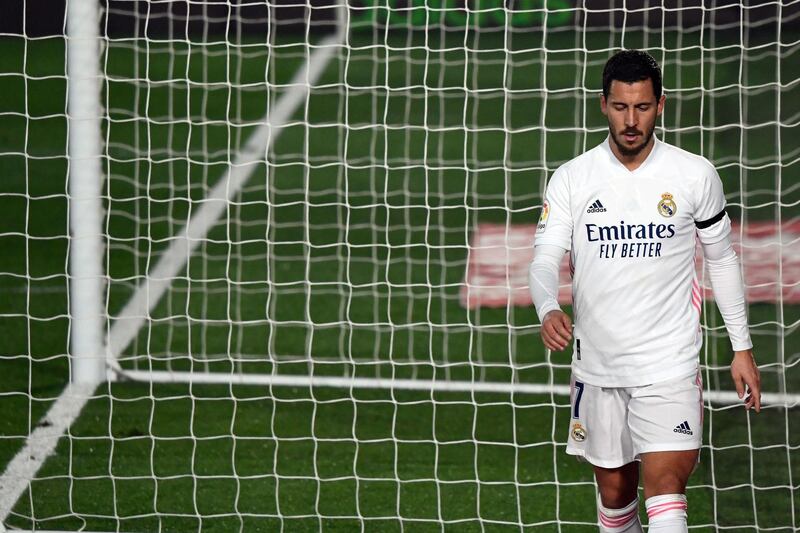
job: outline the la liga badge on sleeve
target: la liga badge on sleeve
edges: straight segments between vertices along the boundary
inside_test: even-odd
[[[543,231],[546,227],[547,221],[549,214],[550,206],[549,208],[549,204],[546,200],[543,205],[537,228],[538,231]]]

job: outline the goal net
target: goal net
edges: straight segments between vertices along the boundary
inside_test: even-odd
[[[30,1],[0,8],[0,68],[4,97],[0,98],[0,247],[1,366],[8,381],[0,390],[2,477],[0,481],[0,519],[7,529],[104,531],[356,531],[596,531],[595,488],[590,468],[564,455],[569,418],[569,354],[544,351],[525,278],[546,181],[559,165],[604,140],[608,127],[599,109],[601,67],[620,48],[644,48],[662,64],[667,105],[655,132],[661,139],[711,159],[722,176],[747,287],[750,322],[765,393],[765,409],[757,416],[741,409],[729,376],[730,344],[698,261],[704,291],[702,368],[706,411],[701,461],[688,489],[690,528],[789,531],[799,528],[800,430],[800,147],[800,1],[571,2],[567,0],[278,2],[71,0],[46,16]],[[561,301],[569,309],[569,277],[563,272]]]

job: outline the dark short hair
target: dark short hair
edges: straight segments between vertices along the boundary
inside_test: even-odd
[[[662,77],[659,65],[651,55],[641,50],[630,49],[618,52],[608,59],[603,70],[603,96],[608,98],[612,81],[616,80],[627,83],[632,83],[648,79],[652,80],[656,100],[660,99],[662,92]]]

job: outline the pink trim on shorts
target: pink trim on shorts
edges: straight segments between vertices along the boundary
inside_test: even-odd
[[[702,431],[704,420],[704,413],[703,392],[703,388],[702,375],[700,370],[698,369],[695,382],[698,387],[699,393],[699,400],[700,418],[701,426],[700,430]]]

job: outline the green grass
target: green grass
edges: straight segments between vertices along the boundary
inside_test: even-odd
[[[122,358],[126,368],[162,368],[372,377],[567,383],[567,356],[545,357],[532,308],[464,310],[458,300],[471,232],[479,222],[528,223],[536,219],[545,180],[559,164],[603,139],[605,126],[593,93],[558,92],[597,78],[614,35],[547,34],[469,35],[443,40],[431,36],[391,34],[387,47],[371,48],[365,36],[352,39],[350,56],[331,62],[305,111],[299,112],[199,249]],[[102,385],[19,503],[6,525],[52,529],[269,531],[354,530],[473,531],[532,530],[594,530],[594,490],[589,469],[563,454],[569,412],[566,398],[548,396],[116,383]],[[273,47],[247,42],[229,59],[226,45],[153,45],[148,53],[116,44],[108,48],[106,97],[109,314],[116,315],[197,203],[219,178],[236,150],[302,63],[303,46],[284,37]],[[0,334],[0,465],[8,462],[68,380],[67,223],[64,52],[62,39],[30,41],[4,37],[0,71],[6,89],[0,98]],[[699,56],[700,35],[664,35],[664,64],[668,100],[664,139],[710,157],[720,169],[733,215],[746,221],[796,218],[800,175],[795,144],[800,101],[793,97],[800,71],[796,46],[782,57],[732,48]],[[704,454],[689,493],[692,525],[791,529],[797,493],[800,435],[795,411],[773,407],[748,418],[740,408],[707,411]],[[799,365],[776,368],[775,362],[796,358],[800,345],[790,326],[800,320],[799,306],[758,303],[749,308],[754,337],[767,391],[800,391]],[[731,389],[724,366],[730,347],[719,329],[711,329],[702,355],[710,388]],[[625,45],[661,44],[651,36],[628,33]],[[710,309],[705,324],[717,328],[722,320]],[[778,62],[783,89],[773,83]],[[732,36],[719,34],[716,47]]]

